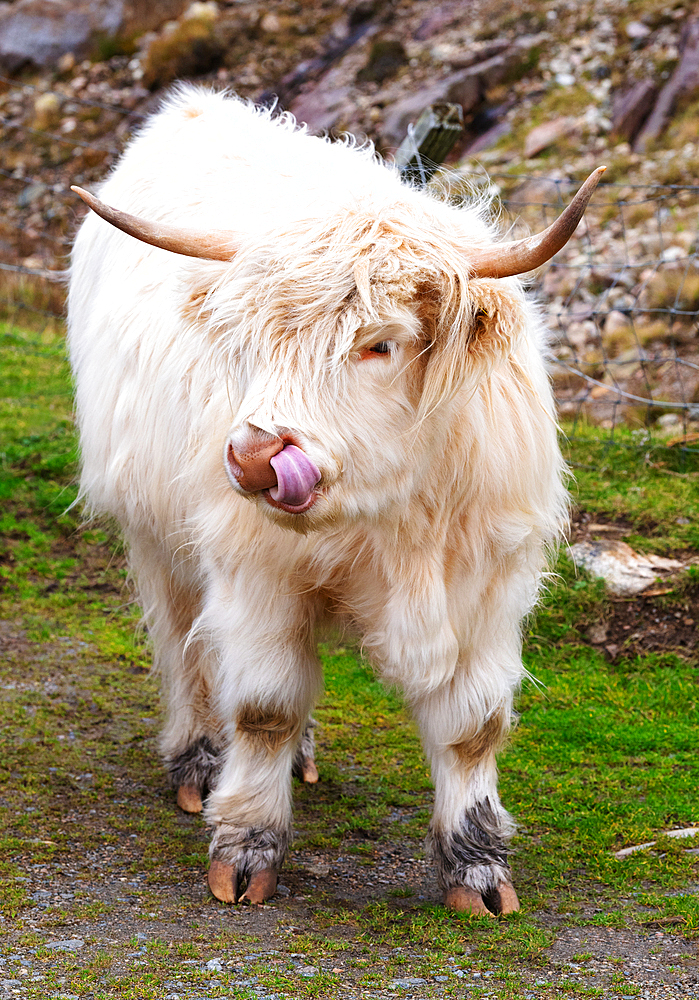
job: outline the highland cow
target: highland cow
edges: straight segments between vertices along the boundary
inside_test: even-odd
[[[573,234],[602,169],[596,170],[561,217],[541,235],[509,243],[499,242],[481,207],[457,208],[408,185],[367,146],[309,136],[291,120],[221,94],[182,87],[134,139],[97,198],[78,191],[93,209],[79,231],[73,254],[68,320],[82,450],[82,492],[90,511],[114,516],[121,525],[168,703],[161,750],[182,809],[203,812],[213,827],[209,887],[220,900],[260,902],[272,896],[291,833],[291,773],[316,780],[310,714],[322,680],[315,639],[319,628],[341,619],[353,625],[382,679],[400,686],[419,726],[436,789],[428,838],[446,905],[472,913],[511,912],[519,907],[506,855],[513,823],[499,800],[495,756],[510,726],[513,696],[522,677],[521,622],[535,604],[547,556],[566,520],[566,496],[540,318],[516,277],[547,261]]]

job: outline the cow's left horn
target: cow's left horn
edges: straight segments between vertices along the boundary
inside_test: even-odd
[[[225,261],[232,259],[236,249],[237,237],[234,232],[222,230],[199,230],[182,228],[166,224],[150,222],[108,206],[85,190],[77,186],[72,186],[71,190],[77,193],[94,212],[107,222],[131,236],[143,242],[175,253],[205,259]]]
[[[499,278],[522,274],[535,269],[551,259],[568,241],[574,232],[606,167],[600,166],[588,177],[571,202],[555,222],[540,234],[516,241],[494,245],[488,248],[475,248],[468,252],[472,277]]]

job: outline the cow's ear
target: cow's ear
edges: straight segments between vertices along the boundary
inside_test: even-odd
[[[506,279],[478,279],[463,283],[452,279],[443,283],[440,289],[433,288],[422,297],[423,327],[429,347],[430,360],[427,367],[421,410],[424,415],[462,390],[470,392],[489,378],[494,369],[503,364],[515,349],[526,323],[524,298],[520,283]]]

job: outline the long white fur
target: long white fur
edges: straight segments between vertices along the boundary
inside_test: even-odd
[[[182,87],[143,128],[99,193],[102,200],[145,219],[201,228],[230,229],[235,254],[230,263],[193,260],[139,243],[89,214],[75,241],[69,302],[70,344],[82,445],[82,491],[91,510],[116,516],[123,528],[169,705],[162,750],[171,759],[204,734],[230,749],[207,809],[208,818],[223,828],[289,828],[292,746],[253,759],[235,725],[240,705],[276,706],[304,720],[322,683],[314,636],[317,624],[341,612],[354,623],[381,676],[403,688],[421,728],[435,783],[434,830],[457,830],[464,811],[487,796],[509,830],[498,796],[494,753],[469,767],[452,748],[474,736],[493,715],[509,719],[513,695],[522,676],[520,623],[536,601],[548,546],[554,545],[567,513],[551,393],[542,357],[544,335],[540,319],[516,280],[469,280],[468,249],[496,238],[479,208],[456,209],[401,184],[394,171],[377,162],[371,149],[309,137],[288,118],[276,119],[232,97]],[[232,488],[224,470],[223,451],[228,434],[247,422],[270,432],[290,428],[323,475],[321,500],[304,515],[290,515]],[[362,357],[361,350],[382,339],[393,344],[389,357]]]

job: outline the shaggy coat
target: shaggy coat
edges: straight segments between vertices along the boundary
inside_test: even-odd
[[[152,221],[230,232],[230,261],[197,260],[137,241],[89,213],[74,244],[69,302],[70,354],[75,375],[82,454],[82,491],[91,512],[115,516],[122,528],[168,704],[161,746],[173,783],[194,801],[206,792],[205,817],[214,826],[212,891],[233,900],[257,873],[279,870],[291,829],[291,769],[313,760],[310,713],[323,681],[316,646],[317,629],[340,618],[351,623],[382,679],[400,686],[419,726],[436,790],[429,840],[447,902],[463,887],[474,911],[476,895],[498,910],[497,892],[511,884],[505,844],[513,826],[498,797],[495,754],[510,726],[513,695],[522,679],[521,622],[536,603],[548,548],[556,542],[567,513],[551,392],[542,356],[545,338],[540,317],[516,278],[470,278],[469,250],[495,239],[481,209],[453,207],[401,183],[395,171],[377,161],[371,149],[310,137],[290,120],[222,95],[184,87],[145,125],[99,193],[103,200]],[[245,491],[236,478],[230,454],[252,435],[296,444],[321,474],[307,510],[296,514],[272,502],[267,491]]]

